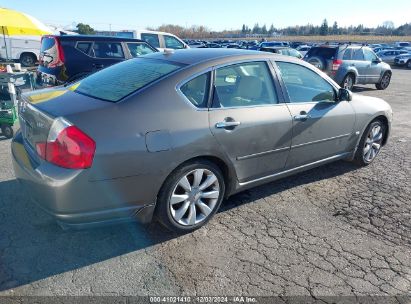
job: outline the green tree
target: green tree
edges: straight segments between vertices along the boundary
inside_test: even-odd
[[[81,23],[77,24],[77,32],[80,34],[86,35],[90,35],[95,34],[95,31],[90,25],[86,24]]]
[[[271,24],[270,28],[268,32],[270,33],[268,34],[273,34],[276,30],[273,24]]]
[[[332,34],[337,35],[339,34],[339,28],[337,22],[335,21],[332,28]]]
[[[266,25],[265,26],[265,23],[261,29],[261,33],[265,35],[268,33]]]
[[[261,33],[261,29],[258,23],[256,23],[253,28],[252,31],[253,34],[259,34]]]
[[[247,33],[247,29],[245,24],[243,24],[241,32],[243,33],[241,34],[246,34]]]
[[[328,31],[329,31],[327,19],[324,19],[322,24],[320,28],[320,35],[324,36],[328,35]]]

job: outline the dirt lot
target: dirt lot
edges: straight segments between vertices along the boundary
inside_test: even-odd
[[[0,139],[0,295],[263,295],[306,295],[310,296],[339,295],[411,295],[411,70],[393,70],[392,85],[385,91],[377,91],[371,85],[355,89],[361,94],[382,97],[392,105],[395,119],[391,139],[374,163],[366,168],[358,168],[347,162],[339,162],[319,168],[239,194],[226,201],[223,208],[207,226],[191,234],[183,236],[172,235],[156,224],[147,227],[130,224],[73,232],[62,231],[51,219],[29,201],[29,196],[19,186],[14,177],[11,165],[9,140]]]

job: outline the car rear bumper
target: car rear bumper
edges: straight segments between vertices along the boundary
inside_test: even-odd
[[[149,223],[152,219],[155,203],[141,205],[128,202],[121,193],[120,181],[102,183],[89,181],[85,170],[73,170],[60,168],[46,162],[38,163],[26,149],[20,131],[14,138],[11,145],[13,166],[16,178],[27,191],[31,199],[44,210],[55,218],[63,228],[82,228],[90,226],[109,224],[115,222],[120,222],[136,220],[141,223]]]

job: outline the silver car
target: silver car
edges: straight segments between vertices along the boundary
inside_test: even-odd
[[[255,51],[220,49],[192,49],[150,55],[120,63],[96,73],[69,86],[35,92],[23,96],[19,109],[21,129],[12,140],[12,152],[15,175],[28,190],[34,200],[64,227],[74,228],[108,222],[136,219],[142,222],[150,222],[154,216],[169,229],[179,232],[191,231],[207,223],[219,208],[223,200],[234,193],[324,164],[341,159],[353,160],[360,165],[368,165],[373,161],[387,141],[392,119],[391,107],[381,99],[356,95],[340,87],[330,78],[308,63],[290,57]]]
[[[409,54],[409,51],[405,50],[382,50],[376,54],[382,61],[387,63],[391,65],[395,63],[395,58],[400,55]]]

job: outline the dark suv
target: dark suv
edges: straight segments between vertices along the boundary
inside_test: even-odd
[[[159,51],[143,40],[113,37],[73,35],[65,35],[63,36],[42,36],[39,65],[37,71],[37,83],[40,85],[58,85],[76,80],[96,71],[111,65],[128,59]]]
[[[389,86],[392,73],[390,66],[382,61],[369,47],[357,45],[329,45],[312,47],[306,54],[303,59],[323,71],[336,81],[340,86],[351,90],[355,84],[375,84],[377,89],[384,90]]]

